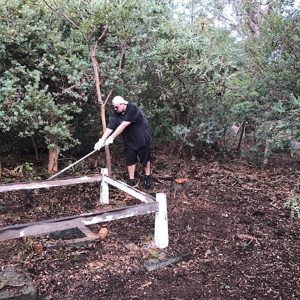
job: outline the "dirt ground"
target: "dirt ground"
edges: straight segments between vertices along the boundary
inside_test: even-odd
[[[300,299],[300,219],[292,218],[289,210],[283,207],[286,199],[295,193],[300,193],[300,163],[282,155],[272,159],[266,168],[255,167],[240,159],[231,159],[226,162],[214,161],[178,159],[168,156],[160,155],[155,158],[153,171],[154,175],[154,186],[148,193],[163,192],[167,194],[170,245],[162,250],[153,248],[154,215],[141,216],[90,226],[91,230],[96,233],[104,226],[108,229],[108,237],[76,247],[59,247],[55,249],[47,249],[48,236],[10,240],[0,243],[0,263],[2,267],[11,266],[30,275],[38,292],[38,299],[162,299],[166,300],[197,299]],[[99,204],[99,187],[97,183],[37,190],[29,198],[24,191],[0,194],[0,226],[36,221],[103,209]],[[114,188],[111,192],[111,202],[108,208],[115,208],[135,204],[135,200]],[[23,180],[11,164],[3,164],[1,183]],[[182,257],[187,258],[153,271],[148,271],[144,265],[145,261],[154,261]],[[115,169],[115,178],[123,180],[125,175],[121,169]],[[31,173],[31,177],[39,175]]]

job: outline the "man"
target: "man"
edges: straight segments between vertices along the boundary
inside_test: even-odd
[[[121,134],[124,142],[124,147],[125,161],[128,169],[129,179],[128,184],[131,186],[137,186],[137,182],[135,179],[135,175],[136,163],[139,161],[145,169],[144,187],[151,188],[152,184],[152,181],[150,165],[150,148],[151,139],[149,131],[149,125],[142,112],[135,104],[129,103],[120,96],[115,96],[112,102],[115,111],[109,120],[109,123],[103,135],[95,145],[94,149],[98,150],[105,145],[112,144],[116,137]]]

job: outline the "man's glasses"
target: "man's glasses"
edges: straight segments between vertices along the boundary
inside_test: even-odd
[[[117,104],[119,105],[115,105],[114,108],[116,110],[120,109],[118,108],[123,104]]]

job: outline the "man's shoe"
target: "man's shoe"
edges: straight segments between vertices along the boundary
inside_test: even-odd
[[[133,179],[129,179],[128,181],[128,185],[132,187],[134,187],[138,186],[138,184],[137,180]]]
[[[150,175],[146,176],[145,175],[144,183],[144,187],[148,189],[150,189],[152,186],[152,176]]]

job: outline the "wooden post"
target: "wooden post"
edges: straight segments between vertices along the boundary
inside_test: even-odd
[[[155,217],[155,232],[154,236],[155,244],[158,248],[165,248],[168,246],[169,242],[168,230],[168,226],[167,209],[166,194],[162,193],[157,193],[156,196],[156,201],[157,201],[159,205],[158,212],[156,212]]]
[[[108,169],[104,168],[101,169],[102,179],[100,187],[100,203],[103,204],[109,204],[109,186],[105,179],[105,178],[108,174]]]

